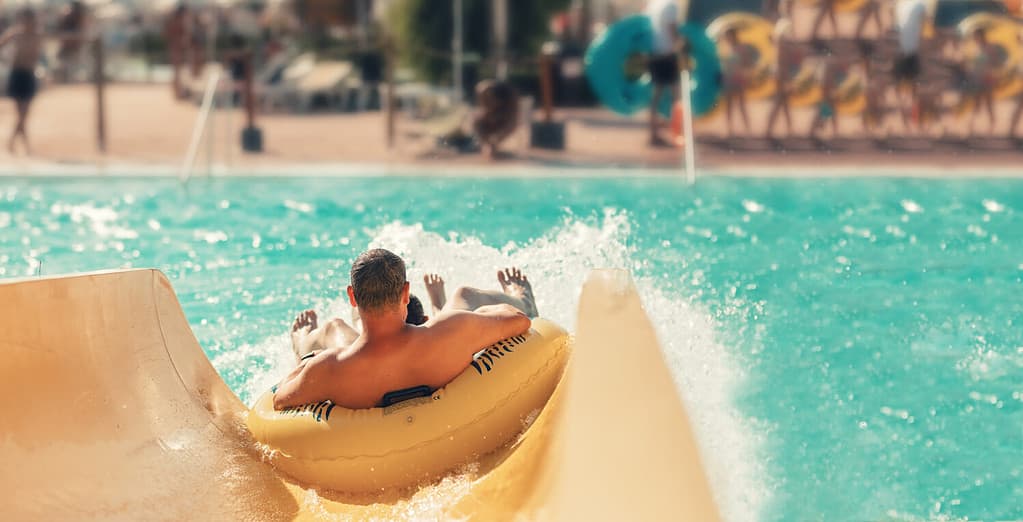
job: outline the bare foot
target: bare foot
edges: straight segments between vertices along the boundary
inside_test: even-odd
[[[520,298],[524,302],[526,315],[532,318],[538,316],[538,313],[530,283],[527,278],[518,268],[512,267],[498,272],[497,277],[504,293],[511,296]]]
[[[438,274],[428,274],[424,276],[424,281],[432,306],[434,317],[444,308],[446,302],[446,297],[443,278]]]
[[[291,336],[293,345],[292,347],[296,357],[300,358],[305,355],[306,347],[306,339],[312,331],[318,327],[316,311],[311,310],[302,311],[297,317],[293,325]]]

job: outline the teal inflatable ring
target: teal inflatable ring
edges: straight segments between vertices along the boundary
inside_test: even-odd
[[[649,16],[633,15],[611,25],[588,47],[584,60],[586,76],[595,94],[604,105],[613,111],[625,115],[648,109],[653,93],[653,86],[648,73],[636,80],[630,81],[625,74],[625,65],[634,54],[650,54],[653,48],[654,32]],[[715,43],[707,36],[703,27],[693,24],[687,24],[679,27],[679,34],[689,41],[690,57],[694,64],[692,74],[693,112],[697,116],[710,112],[715,106],[720,88],[720,64],[718,60]],[[658,109],[664,116],[669,116],[671,111],[670,97],[663,95]]]

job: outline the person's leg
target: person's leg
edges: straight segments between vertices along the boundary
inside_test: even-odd
[[[432,313],[435,317],[445,306],[447,301],[445,291],[443,278],[438,274],[425,274],[424,281],[431,304],[432,309]]]
[[[786,124],[786,136],[792,136],[792,121],[789,101],[787,96],[783,95],[781,99],[782,114],[783,114]]]
[[[739,111],[743,122],[745,135],[751,135],[751,130],[750,123],[746,105],[746,99],[744,90],[739,90],[738,95]]]
[[[460,287],[452,295],[445,305],[445,310],[465,310],[472,311],[484,306],[500,304],[507,304],[517,308],[530,317],[536,317],[538,313],[530,283],[517,267],[498,271],[498,280],[502,287],[502,292],[485,290],[469,287]]]
[[[815,40],[819,38],[819,32],[824,20],[827,15],[828,11],[827,3],[823,1],[820,5],[818,13],[814,20],[812,27],[811,34],[811,40]]]
[[[989,89],[985,91],[983,100],[985,105],[989,120],[989,135],[993,135],[996,122],[996,118],[993,103],[993,91]]]
[[[293,351],[298,361],[315,350],[322,349],[317,341],[319,337],[312,334],[318,330],[316,313],[312,310],[306,310],[298,315],[293,324],[291,335]]]
[[[324,350],[338,348],[344,348],[351,345],[359,337],[359,333],[343,320],[339,318],[332,319],[322,326],[318,325],[317,314],[312,310],[306,310],[297,316],[291,332],[292,348],[298,361],[312,353]]]
[[[727,134],[729,138],[734,137],[734,132],[732,118],[735,103],[734,102],[734,94],[730,89],[725,94],[724,100],[726,111],[726,122]]]
[[[8,148],[12,155],[15,151],[16,142],[19,136],[23,136],[25,131],[25,121],[28,111],[28,104],[27,100],[20,98],[15,98],[16,116],[16,123],[8,143]],[[27,146],[27,140],[25,142]]]
[[[1023,94],[1017,95],[1016,106],[1010,121],[1010,126],[1008,132],[1009,137],[1012,138],[1016,137],[1016,130],[1018,127],[1021,117],[1023,117]]]
[[[659,119],[658,110],[659,101],[662,95],[663,87],[660,83],[655,82],[653,88],[653,95],[651,100],[649,118],[650,142],[652,144],[657,144],[660,140],[658,129],[659,126],[658,117]]]
[[[31,155],[31,149],[27,133],[27,121],[30,110],[32,99],[30,98],[18,102],[18,129],[27,155]]]
[[[782,110],[782,101],[783,95],[777,94],[776,92],[773,102],[771,110],[770,109],[765,136],[769,139],[773,139],[773,131],[777,118]],[[792,125],[790,121],[788,125]]]

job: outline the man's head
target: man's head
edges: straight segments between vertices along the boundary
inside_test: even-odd
[[[34,10],[30,8],[25,8],[19,12],[19,21],[27,28],[31,29],[35,29],[36,25],[36,15]]]
[[[374,249],[363,253],[353,263],[350,274],[351,284],[347,289],[351,305],[359,308],[362,315],[389,311],[406,306],[409,300],[409,283],[407,282],[405,265],[401,258],[389,251],[382,249]]]

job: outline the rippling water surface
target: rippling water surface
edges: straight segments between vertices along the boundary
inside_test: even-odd
[[[624,267],[633,271],[695,424],[720,505],[732,521],[995,520],[1023,517],[1023,182],[878,179],[778,180],[707,178],[692,188],[674,179],[424,179],[388,178],[196,180],[187,187],[160,179],[0,179],[0,278],[124,267],[158,267],[169,275],[201,344],[232,388],[249,401],[282,375],[291,364],[286,332],[296,311],[312,306],[324,314],[350,313],[341,295],[352,258],[369,245],[391,248],[408,259],[414,292],[424,293],[419,281],[424,271],[439,271],[451,283],[493,286],[496,267],[520,264],[533,279],[542,313],[572,328],[578,289],[590,267]]]

